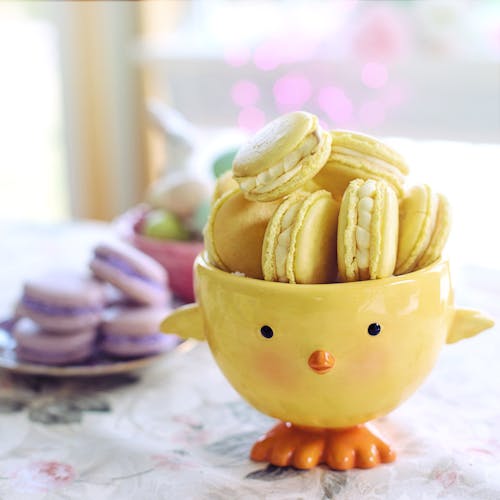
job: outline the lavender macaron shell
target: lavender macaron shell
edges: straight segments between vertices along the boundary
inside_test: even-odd
[[[124,244],[102,244],[96,247],[93,258],[90,263],[90,267],[95,276],[113,285],[133,300],[141,304],[158,306],[167,304],[172,295],[168,287],[168,279],[165,269],[153,259],[132,247]]]
[[[123,357],[133,357],[149,355],[167,351],[173,349],[181,340],[175,335],[166,335],[159,332],[159,328],[162,321],[168,314],[170,309],[163,307],[115,307],[105,311],[101,328],[102,339],[100,346],[102,351],[114,356]]]
[[[101,319],[102,310],[97,312],[64,316],[65,315],[54,315],[34,310],[21,302],[16,309],[16,313],[22,316],[28,317],[45,329],[61,336],[66,335],[73,335],[74,331],[97,326]]]
[[[157,333],[154,334],[131,336],[116,334],[104,334],[99,346],[102,352],[115,357],[126,358],[131,358],[152,355],[170,351],[180,343],[180,339],[176,335]]]
[[[73,364],[84,361],[91,357],[95,350],[92,345],[88,345],[71,352],[69,351],[58,353],[51,353],[30,348],[21,345],[16,348],[16,354],[19,359],[27,362],[46,365],[64,365]]]
[[[63,365],[83,361],[93,354],[97,334],[95,329],[87,329],[73,332],[71,336],[67,336],[63,338],[52,332],[48,332],[28,318],[23,318],[16,323],[12,330],[12,335],[16,342],[16,354],[19,359],[26,361],[51,365]]]
[[[112,334],[133,335],[147,335],[159,332],[160,324],[171,311],[171,308],[166,307],[144,306],[139,307],[121,306],[106,309],[103,314],[102,318],[101,329],[102,333]]]
[[[105,304],[106,308],[119,306],[124,305],[131,305],[131,299],[125,294],[120,290],[114,286],[110,283],[106,282],[102,282],[105,292]]]
[[[105,299],[103,285],[88,276],[72,271],[59,270],[50,272],[42,276],[26,281],[21,299],[16,309],[16,314],[29,317],[45,329],[63,334],[97,325],[100,321]]]

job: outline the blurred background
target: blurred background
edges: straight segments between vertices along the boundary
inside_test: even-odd
[[[487,250],[486,261],[496,262],[498,249],[487,222],[476,222],[481,211],[490,214],[500,176],[500,6],[498,1],[435,0],[427,1],[170,0],[133,2],[0,2],[0,219],[57,222],[78,218],[111,220],[143,200],[148,186],[166,169],[175,168],[180,159],[178,134],[194,159],[201,175],[212,175],[213,164],[218,155],[232,151],[247,135],[283,112],[302,108],[317,114],[325,127],[355,129],[385,139],[408,158],[414,181],[423,181],[448,195],[455,211],[454,243],[466,257],[474,255],[480,242]]]

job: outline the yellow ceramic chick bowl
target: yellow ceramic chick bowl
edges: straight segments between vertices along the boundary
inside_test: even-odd
[[[476,334],[494,324],[479,312],[455,308],[448,263],[439,261],[424,269],[400,276],[376,280],[316,285],[289,284],[252,279],[221,271],[208,264],[202,255],[195,262],[195,286],[197,303],[179,309],[163,321],[162,331],[207,341],[214,357],[229,382],[255,409],[283,421],[254,445],[250,456],[255,460],[267,461],[280,466],[290,465],[306,469],[324,462],[333,469],[365,468],[394,460],[395,455],[389,446],[362,424],[392,411],[415,391],[432,369],[442,346]]]

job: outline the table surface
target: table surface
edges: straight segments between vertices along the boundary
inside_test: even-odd
[[[395,463],[364,471],[333,472],[321,466],[308,472],[251,462],[247,456],[253,440],[270,428],[274,421],[249,407],[225,381],[204,344],[198,344],[191,350],[173,353],[141,373],[86,380],[65,380],[14,375],[0,370],[0,498],[16,499],[45,498],[127,498],[262,499],[328,498],[345,499],[374,498],[463,498],[500,499],[500,337],[497,327],[473,339],[445,347],[432,374],[414,396],[376,425],[394,443],[399,456]],[[92,245],[110,235],[109,227],[89,222],[49,226],[16,224],[0,225],[0,254],[1,270],[0,313],[7,314],[18,296],[23,280],[53,263],[70,267],[85,267]],[[458,304],[481,308],[500,321],[499,272],[466,265],[453,271]]]

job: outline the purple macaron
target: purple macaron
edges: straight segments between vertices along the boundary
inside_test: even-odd
[[[106,308],[118,306],[125,306],[132,305],[136,304],[125,294],[120,290],[114,286],[107,282],[103,282],[104,291],[105,297],[105,306]]]
[[[72,332],[72,334],[63,337],[53,332],[49,332],[43,329],[37,324],[28,318],[23,318],[16,323],[12,330],[12,335],[16,342],[16,354],[19,359],[30,362],[51,365],[61,365],[72,364],[84,361],[92,355],[95,349],[96,329],[86,329]]]
[[[73,331],[96,326],[100,320],[104,305],[104,293],[102,284],[87,276],[71,271],[57,270],[27,281],[24,285],[23,294],[16,311],[23,316],[27,316],[40,325],[44,329],[62,333],[69,333]]]
[[[90,263],[90,267],[96,277],[112,284],[137,303],[153,306],[165,306],[172,296],[168,287],[168,280],[166,272],[162,266],[150,257],[129,245],[118,243],[97,245],[94,251],[94,255]]]
[[[162,321],[169,313],[169,309],[154,307],[117,307],[105,311],[101,328],[101,336],[100,349],[107,354],[115,357],[126,358],[141,357],[165,352],[170,350],[180,343],[180,338],[175,335],[160,333],[159,327]]]

